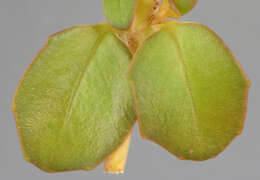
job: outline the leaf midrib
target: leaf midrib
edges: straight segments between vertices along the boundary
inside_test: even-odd
[[[91,60],[95,55],[97,51],[99,46],[104,39],[108,32],[103,32],[97,39],[92,48],[90,52],[90,54],[87,59],[87,63],[85,65],[81,74],[80,74],[76,84],[76,86],[72,93],[71,98],[70,98],[68,107],[66,111],[66,113],[63,124],[58,134],[57,139],[54,145],[53,144],[53,149],[52,153],[50,157],[50,162],[52,162],[54,157],[54,154],[55,150],[60,138],[60,136],[62,132],[69,122],[71,118],[72,110],[74,102],[75,102],[76,96],[82,81],[89,65],[91,61]]]
[[[72,111],[73,105],[75,101],[77,93],[80,88],[82,80],[83,80],[84,76],[86,73],[88,67],[91,62],[92,59],[95,55],[97,51],[99,46],[104,39],[107,34],[107,32],[104,33],[99,36],[101,37],[98,37],[95,43],[90,52],[90,54],[87,59],[86,62],[87,62],[84,68],[83,69],[82,73],[80,74],[76,84],[76,86],[72,93],[71,97],[69,101],[69,105],[67,111],[66,109],[66,113],[63,126],[62,125],[62,129],[65,128],[69,121],[70,120]]]
[[[181,66],[183,70],[184,74],[185,82],[187,89],[187,91],[190,97],[192,110],[193,117],[195,121],[196,127],[199,133],[201,134],[202,132],[200,131],[199,124],[198,114],[195,101],[194,98],[194,94],[193,96],[192,89],[190,83],[187,67],[186,63],[185,62],[181,48],[179,44],[179,42],[177,36],[174,34],[176,34],[175,27],[174,28],[174,33],[169,30],[166,31],[169,32],[173,39],[176,45],[178,54],[180,58]],[[201,142],[203,140],[201,140],[203,136],[201,135],[199,138]]]

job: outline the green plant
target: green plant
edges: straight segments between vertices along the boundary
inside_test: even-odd
[[[142,137],[153,141],[181,159],[199,161],[208,159],[216,156],[238,135],[242,132],[246,111],[248,91],[250,83],[247,77],[231,52],[217,35],[205,26],[194,23],[165,20],[169,18],[178,18],[191,10],[198,0],[130,0],[103,0],[105,15],[109,23],[94,25],[85,25],[74,27],[50,36],[47,43],[31,64],[22,79],[16,92],[13,102],[13,107],[25,159],[47,172],[53,172],[75,170],[89,170],[95,168],[99,163],[104,162],[106,172],[123,172],[131,136],[131,130],[137,119]]]

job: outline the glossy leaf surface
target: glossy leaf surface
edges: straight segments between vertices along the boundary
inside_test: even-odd
[[[198,0],[171,0],[169,1],[173,1],[179,11],[181,15],[183,15],[187,13],[193,9],[196,4],[197,4]]]
[[[137,0],[103,0],[103,4],[104,14],[106,17],[109,23],[110,23],[117,28],[122,29],[127,29],[131,24],[134,17],[134,14],[136,6]]]
[[[84,169],[91,169],[101,162],[121,144],[130,131],[135,119],[135,115],[130,87],[126,77],[126,73],[131,56],[128,50],[116,37],[108,25],[98,25],[96,26],[79,26],[56,34],[50,37],[47,44],[44,48],[38,55],[25,74],[20,84],[15,97],[13,107],[22,144],[25,158],[45,171],[51,172]]]
[[[246,112],[248,90],[249,86],[249,82],[232,54],[219,37],[206,27],[198,24],[188,23],[167,22],[160,31],[151,36],[142,46],[137,53],[133,63],[130,69],[130,78],[136,97],[136,107],[141,133],[143,137],[151,140],[162,146],[172,153],[176,155],[181,159],[198,160],[204,160],[214,157],[222,151],[242,130]]]

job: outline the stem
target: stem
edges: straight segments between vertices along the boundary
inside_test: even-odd
[[[152,25],[155,24],[159,24],[165,20],[167,18],[179,18],[181,16],[179,11],[176,6],[173,0],[162,0],[162,1],[159,11],[155,14],[151,23]]]
[[[125,43],[133,56],[135,54],[137,49],[143,41],[159,28],[155,25],[161,23],[168,17],[172,17],[176,18],[180,17],[179,12],[174,4],[173,0],[163,0],[160,5],[160,0],[139,0],[137,6],[136,15],[133,22],[132,26],[126,31],[116,30],[119,39],[120,39]],[[124,171],[128,153],[128,150],[130,145],[132,130],[126,138],[122,144],[111,154],[105,159],[104,164],[104,172],[115,173],[123,173]]]
[[[123,143],[119,146],[119,148],[115,150],[112,154],[107,157],[104,162],[104,172],[113,173],[124,173],[125,166],[127,158],[129,148],[131,139],[132,131],[132,129],[129,134],[127,136]]]
[[[120,39],[125,43],[132,54],[133,55],[134,55],[137,49],[143,41],[147,39],[153,32],[157,31],[158,27],[157,25],[160,25],[166,18],[170,17],[175,18],[179,18],[180,14],[173,0],[162,0],[162,4],[159,0],[138,0],[135,16],[133,22],[131,26],[127,31],[117,30],[117,34]]]
[[[160,4],[160,0],[138,0],[136,11],[133,23],[131,28],[131,32],[132,31],[136,32],[146,28],[150,25],[150,22],[153,17],[155,14],[159,9]]]

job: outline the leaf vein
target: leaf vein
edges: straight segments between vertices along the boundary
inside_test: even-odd
[[[184,57],[183,57],[181,48],[179,44],[178,39],[175,34],[176,33],[170,32],[169,32],[172,36],[175,42],[177,49],[177,51],[179,55],[182,68],[184,73],[185,81],[187,89],[188,94],[189,94],[192,106],[192,111],[193,117],[195,121],[196,127],[199,133],[201,134],[202,132],[200,131],[199,124],[198,114],[195,101],[194,98],[194,94],[193,96],[192,89],[190,83],[187,67],[186,63],[185,62]],[[201,137],[198,137],[200,143],[204,142],[202,140],[202,138],[204,136],[199,136]]]
[[[105,35],[106,37],[107,32],[105,32],[101,34],[100,37],[98,37],[92,48],[88,57],[86,61],[86,63],[81,74],[80,74],[76,84],[76,86],[72,93],[72,94],[69,100],[69,105],[66,111],[66,113],[63,124],[57,137],[56,143],[54,144],[52,154],[50,158],[50,162],[52,162],[54,158],[54,153],[59,141],[59,138],[62,132],[67,125],[71,118],[72,111],[73,105],[75,101],[77,93],[81,84],[82,80],[83,79],[88,67],[90,63],[92,58],[93,58],[96,53],[99,46],[104,39]]]

